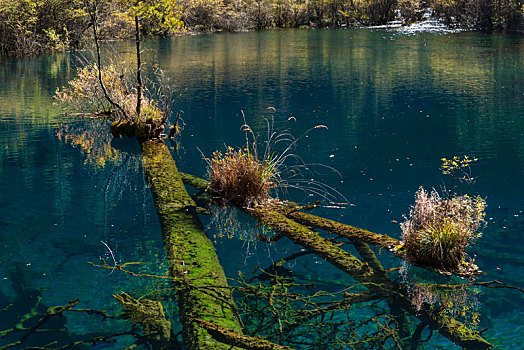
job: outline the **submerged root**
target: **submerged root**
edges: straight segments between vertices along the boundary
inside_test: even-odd
[[[289,347],[280,345],[269,342],[259,337],[254,337],[246,336],[234,331],[225,328],[211,322],[200,319],[193,320],[201,327],[207,330],[216,341],[233,346],[236,346],[242,349],[261,350],[293,350]]]
[[[158,301],[153,301],[145,299],[137,300],[133,298],[125,292],[118,294],[112,295],[124,309],[124,318],[128,318],[135,324],[140,324],[144,331],[144,333],[156,349],[167,349],[171,342],[171,322],[166,319],[162,304]]]

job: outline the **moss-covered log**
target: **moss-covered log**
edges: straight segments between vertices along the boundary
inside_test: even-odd
[[[165,126],[165,119],[149,119],[139,122],[131,120],[118,120],[113,122],[110,127],[110,131],[114,137],[119,138],[125,136],[132,138],[134,137],[138,140],[145,140],[158,139],[164,130]]]
[[[457,345],[467,349],[489,349],[493,347],[489,342],[482,338],[478,332],[474,332],[461,323],[450,317],[440,315],[435,311],[425,305],[419,310],[414,307],[410,299],[406,297],[404,288],[387,277],[378,260],[370,254],[370,249],[361,243],[368,243],[393,251],[401,242],[390,237],[382,235],[295,210],[293,207],[277,205],[272,208],[264,207],[257,207],[243,210],[258,221],[281,235],[285,235],[295,243],[314,253],[348,274],[367,287],[381,298],[387,301],[390,306],[394,305],[414,315]],[[323,238],[317,233],[298,223],[295,219],[306,225],[322,229],[348,238],[353,241],[362,257],[369,262],[365,263],[344,250],[332,241]],[[197,188],[204,189],[206,181],[192,175],[184,174],[184,181]],[[398,310],[391,310],[398,315]]]
[[[183,182],[184,183],[189,185],[199,190],[206,190],[208,185],[209,185],[209,181],[206,180],[193,175],[181,172],[180,171],[180,176]]]
[[[386,235],[379,234],[345,224],[303,212],[294,210],[285,211],[286,216],[301,224],[321,229],[347,238],[351,240],[357,240],[365,243],[392,251],[401,244],[399,241]]]
[[[243,349],[256,350],[293,350],[291,348],[269,342],[259,337],[254,337],[246,336],[208,321],[197,319],[196,321],[201,327],[206,329],[215,339],[223,343],[239,347]]]
[[[222,327],[241,333],[241,322],[232,298],[230,289],[224,287],[228,284],[212,243],[205,234],[201,223],[197,216],[195,204],[185,189],[173,159],[166,145],[161,140],[141,141],[144,171],[152,191],[160,221],[165,249],[167,254],[171,276],[187,282],[177,285],[180,314],[180,319],[183,326],[183,341],[186,349],[230,349],[231,346],[223,344],[215,340],[209,333],[196,323],[193,319],[200,319],[212,322]]]
[[[124,292],[112,296],[121,304],[125,311],[124,313],[124,317],[129,319],[135,324],[140,324],[143,329],[145,335],[151,343],[154,349],[160,350],[173,348],[173,343],[175,340],[171,338],[171,322],[166,319],[162,304],[158,301],[153,301],[145,299],[137,300]]]
[[[396,248],[402,243],[398,240],[386,235],[374,233],[367,230],[336,222],[332,220],[299,211],[300,207],[292,203],[286,205],[274,209],[277,209],[293,220],[304,225],[321,229],[347,238],[351,240],[356,240],[391,251],[401,256],[404,256],[396,252]],[[181,177],[183,182],[200,190],[205,190],[210,182],[203,179],[187,173],[181,173]]]
[[[402,286],[388,278],[382,272],[378,271],[342,249],[338,245],[288,218],[279,212],[266,207],[257,207],[244,210],[258,221],[277,232],[283,234],[297,244],[316,254],[366,286],[375,294],[387,301],[389,305],[396,305],[414,315],[454,343],[467,349],[489,349],[494,347],[481,337],[479,333],[473,331],[457,320],[437,313],[425,304],[418,311],[406,295]]]

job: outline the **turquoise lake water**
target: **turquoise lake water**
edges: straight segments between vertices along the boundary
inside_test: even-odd
[[[294,152],[313,170],[304,174],[330,187],[338,202],[349,202],[342,208],[321,208],[317,213],[338,221],[400,238],[400,226],[420,186],[439,189],[449,181],[440,172],[441,158],[467,154],[480,159],[471,166],[475,182],[466,191],[487,198],[487,224],[482,237],[467,251],[484,273],[477,281],[497,280],[524,289],[524,67],[524,36],[465,33],[425,33],[405,35],[389,30],[294,30],[189,36],[145,42],[147,62],[156,63],[172,75],[182,95],[174,108],[183,110],[185,127],[178,144],[168,141],[180,171],[205,176],[206,164],[203,158],[228,145],[243,146],[242,113],[253,129],[266,130],[264,117],[274,121],[274,131],[288,130],[300,139]],[[111,295],[124,291],[138,296],[170,285],[147,278],[138,278],[88,265],[103,256],[109,263],[142,262],[134,271],[163,274],[168,270],[159,225],[150,191],[143,177],[138,148],[134,140],[111,140],[107,125],[62,115],[51,99],[56,89],[74,77],[78,54],[61,54],[0,61],[0,331],[10,328],[35,307],[38,312],[80,298],[80,307],[107,311],[113,315],[121,311]],[[257,223],[230,209],[215,209],[213,215],[202,217],[228,277],[237,278],[239,270],[249,277],[256,269],[301,250],[285,239],[270,245],[254,238],[262,230]],[[494,289],[477,287],[455,302],[455,311],[484,331],[482,336],[501,349],[524,349],[524,294],[516,289]],[[18,347],[42,346],[58,339],[62,345],[80,338],[129,330],[127,321],[102,321],[98,315],[71,313],[52,326],[68,331],[35,334]],[[314,283],[321,289],[335,292],[355,282],[321,259],[307,254],[289,264],[297,281]],[[409,267],[399,281],[445,283],[461,281]],[[302,189],[279,195],[303,203],[320,199],[308,191],[308,184],[300,183]],[[424,347],[430,349],[455,347],[446,338],[435,334]],[[89,345],[85,348],[123,348],[134,342],[130,336],[121,336],[116,344]],[[379,257],[387,269],[403,265],[399,260],[382,251]],[[19,339],[23,332],[13,332],[0,339],[0,347]],[[122,57],[132,56],[132,45],[117,44]],[[174,303],[163,301],[178,331]],[[356,311],[359,316],[380,312],[381,305]],[[297,348],[319,348],[293,344]]]

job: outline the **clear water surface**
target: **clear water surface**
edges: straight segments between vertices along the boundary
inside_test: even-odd
[[[295,136],[302,135],[294,152],[307,163],[328,165],[341,172],[322,171],[315,178],[339,191],[351,204],[341,209],[326,208],[317,212],[324,216],[399,238],[402,215],[407,213],[419,186],[440,188],[447,181],[440,173],[441,158],[465,154],[480,158],[472,170],[476,180],[468,192],[486,197],[488,224],[481,239],[469,251],[485,274],[479,280],[497,280],[523,288],[524,284],[524,117],[524,37],[459,33],[406,35],[379,29],[373,30],[294,30],[190,36],[146,42],[146,57],[172,74],[182,94],[177,106],[184,111],[185,128],[178,146],[170,144],[180,170],[204,177],[206,164],[201,157],[227,145],[242,146],[243,140],[241,110],[252,127],[264,129],[264,118],[274,116],[276,132],[288,127]],[[123,290],[138,295],[166,287],[164,283],[89,266],[103,257],[110,263],[143,261],[136,271],[163,274],[167,270],[158,221],[150,193],[143,178],[137,144],[132,140],[111,141],[107,126],[62,115],[51,99],[56,88],[73,78],[77,64],[76,54],[62,54],[0,61],[0,331],[12,327],[22,315],[79,298],[81,307],[120,312],[111,295]],[[233,211],[219,211],[203,218],[228,277],[236,277],[239,269],[246,274],[300,249],[287,242],[270,245],[253,240],[260,227]],[[524,349],[524,295],[516,290],[479,288],[468,307],[479,314],[478,329],[488,328],[482,335],[500,349]],[[352,280],[327,263],[311,256],[293,261],[297,276],[335,290]],[[63,340],[101,333],[100,317],[71,314],[61,323]],[[23,346],[45,344],[57,336],[41,334],[30,337]],[[104,327],[115,333],[129,328],[125,321],[111,321]],[[302,202],[317,199],[299,191],[289,191],[289,198]],[[448,341],[437,336],[425,348],[451,348]],[[119,349],[131,343],[131,337],[118,337],[118,343],[100,346]],[[380,255],[386,268],[400,266],[400,262],[384,253]],[[120,54],[132,56],[132,45],[118,44]],[[18,339],[11,334],[0,339],[0,346]],[[168,310],[176,324],[176,310],[166,302]],[[241,222],[228,228],[231,217]],[[417,271],[407,271],[416,282]],[[318,124],[324,127],[302,134]]]

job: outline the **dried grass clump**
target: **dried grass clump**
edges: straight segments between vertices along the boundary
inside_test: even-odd
[[[211,181],[207,192],[216,199],[223,203],[247,207],[266,204],[271,200],[270,193],[275,198],[289,195],[288,190],[298,190],[307,194],[307,199],[311,200],[313,196],[318,196],[334,205],[344,204],[348,201],[335,189],[315,179],[315,175],[323,175],[318,170],[328,170],[340,176],[340,173],[333,168],[325,165],[305,162],[294,151],[299,140],[307,136],[310,131],[318,129],[328,129],[323,125],[317,125],[309,129],[298,137],[294,137],[288,128],[284,128],[279,131],[275,131],[275,121],[273,117],[264,119],[267,128],[266,132],[255,133],[247,123],[242,111],[244,123],[240,128],[245,134],[245,146],[238,148],[228,147],[225,153],[215,152],[212,158],[204,158],[208,165],[208,177]],[[287,121],[296,121],[295,117],[290,117]],[[275,108],[269,106],[268,110],[275,112]]]
[[[208,165],[208,176],[210,180],[208,191],[215,199],[219,199],[226,203],[248,207],[259,204],[263,204],[269,200],[269,195],[271,188],[275,187],[277,177],[272,160],[268,159],[259,160],[255,151],[246,146],[245,148],[236,149],[228,147],[226,153],[218,152],[214,152],[212,159],[207,159]]]
[[[461,265],[466,263],[466,248],[473,240],[481,236],[479,230],[484,224],[486,201],[479,197],[471,197],[467,195],[457,195],[449,198],[441,198],[438,192],[434,190],[429,194],[421,187],[416,194],[415,205],[410,209],[409,218],[405,217],[406,221],[401,224],[403,243],[408,254],[415,262],[447,271],[457,271]]]

